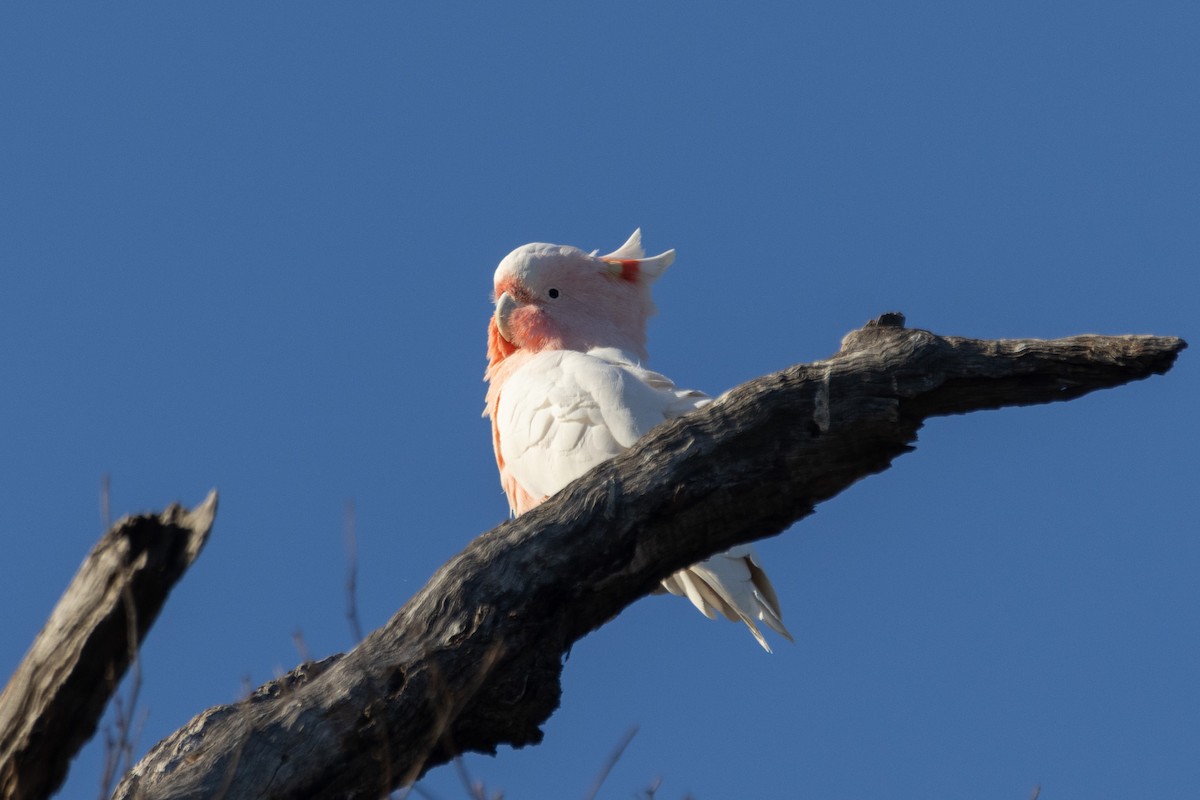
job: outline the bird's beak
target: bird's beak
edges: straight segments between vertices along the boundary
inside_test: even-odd
[[[494,320],[500,336],[506,341],[513,345],[509,324],[509,317],[518,307],[518,303],[509,293],[505,292],[500,294],[495,303]]]

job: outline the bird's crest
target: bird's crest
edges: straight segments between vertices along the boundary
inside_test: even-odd
[[[633,283],[643,282],[648,283],[658,279],[666,269],[674,261],[675,253],[673,249],[646,259],[641,241],[641,231],[639,227],[619,249],[602,256],[597,256],[597,250],[590,254],[604,262],[609,273]]]

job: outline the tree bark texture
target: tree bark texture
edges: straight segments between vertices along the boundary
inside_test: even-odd
[[[160,515],[127,517],[117,522],[93,547],[0,696],[0,796],[11,800],[48,797],[64,780],[70,760],[95,731],[106,704],[125,673],[174,585],[198,556],[208,536],[215,514],[218,496],[213,491],[202,505],[189,512],[174,504]]]
[[[655,588],[662,577],[732,546],[776,534],[859,479],[887,468],[895,457],[909,451],[923,420],[931,416],[1068,399],[1167,371],[1186,344],[1180,339],[1145,336],[1080,336],[1057,340],[970,340],[905,329],[900,314],[887,314],[846,336],[838,353],[826,361],[798,366],[745,383],[694,413],[655,428],[629,451],[596,468],[539,507],[478,537],[445,565],[392,619],[348,653],[304,664],[239,703],[209,709],[154,747],[122,782],[115,798],[377,798],[463,751],[494,752],[497,744],[528,745],[542,740],[540,727],[559,704],[562,660],[573,643]]]

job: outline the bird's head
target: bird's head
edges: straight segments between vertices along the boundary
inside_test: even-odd
[[[489,363],[492,367],[517,350],[535,352],[552,349],[588,350],[593,347],[618,347],[645,359],[645,327],[655,310],[649,287],[674,260],[674,249],[651,258],[644,258],[639,228],[622,247],[606,255],[588,254],[574,247],[541,243],[526,244],[509,253],[500,263],[494,275],[494,311],[489,327]]]

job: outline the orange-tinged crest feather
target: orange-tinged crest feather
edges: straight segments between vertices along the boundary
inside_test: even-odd
[[[640,276],[640,268],[641,262],[637,259],[621,259],[619,260],[605,260],[606,267],[609,273],[622,279],[632,283],[637,283]]]

